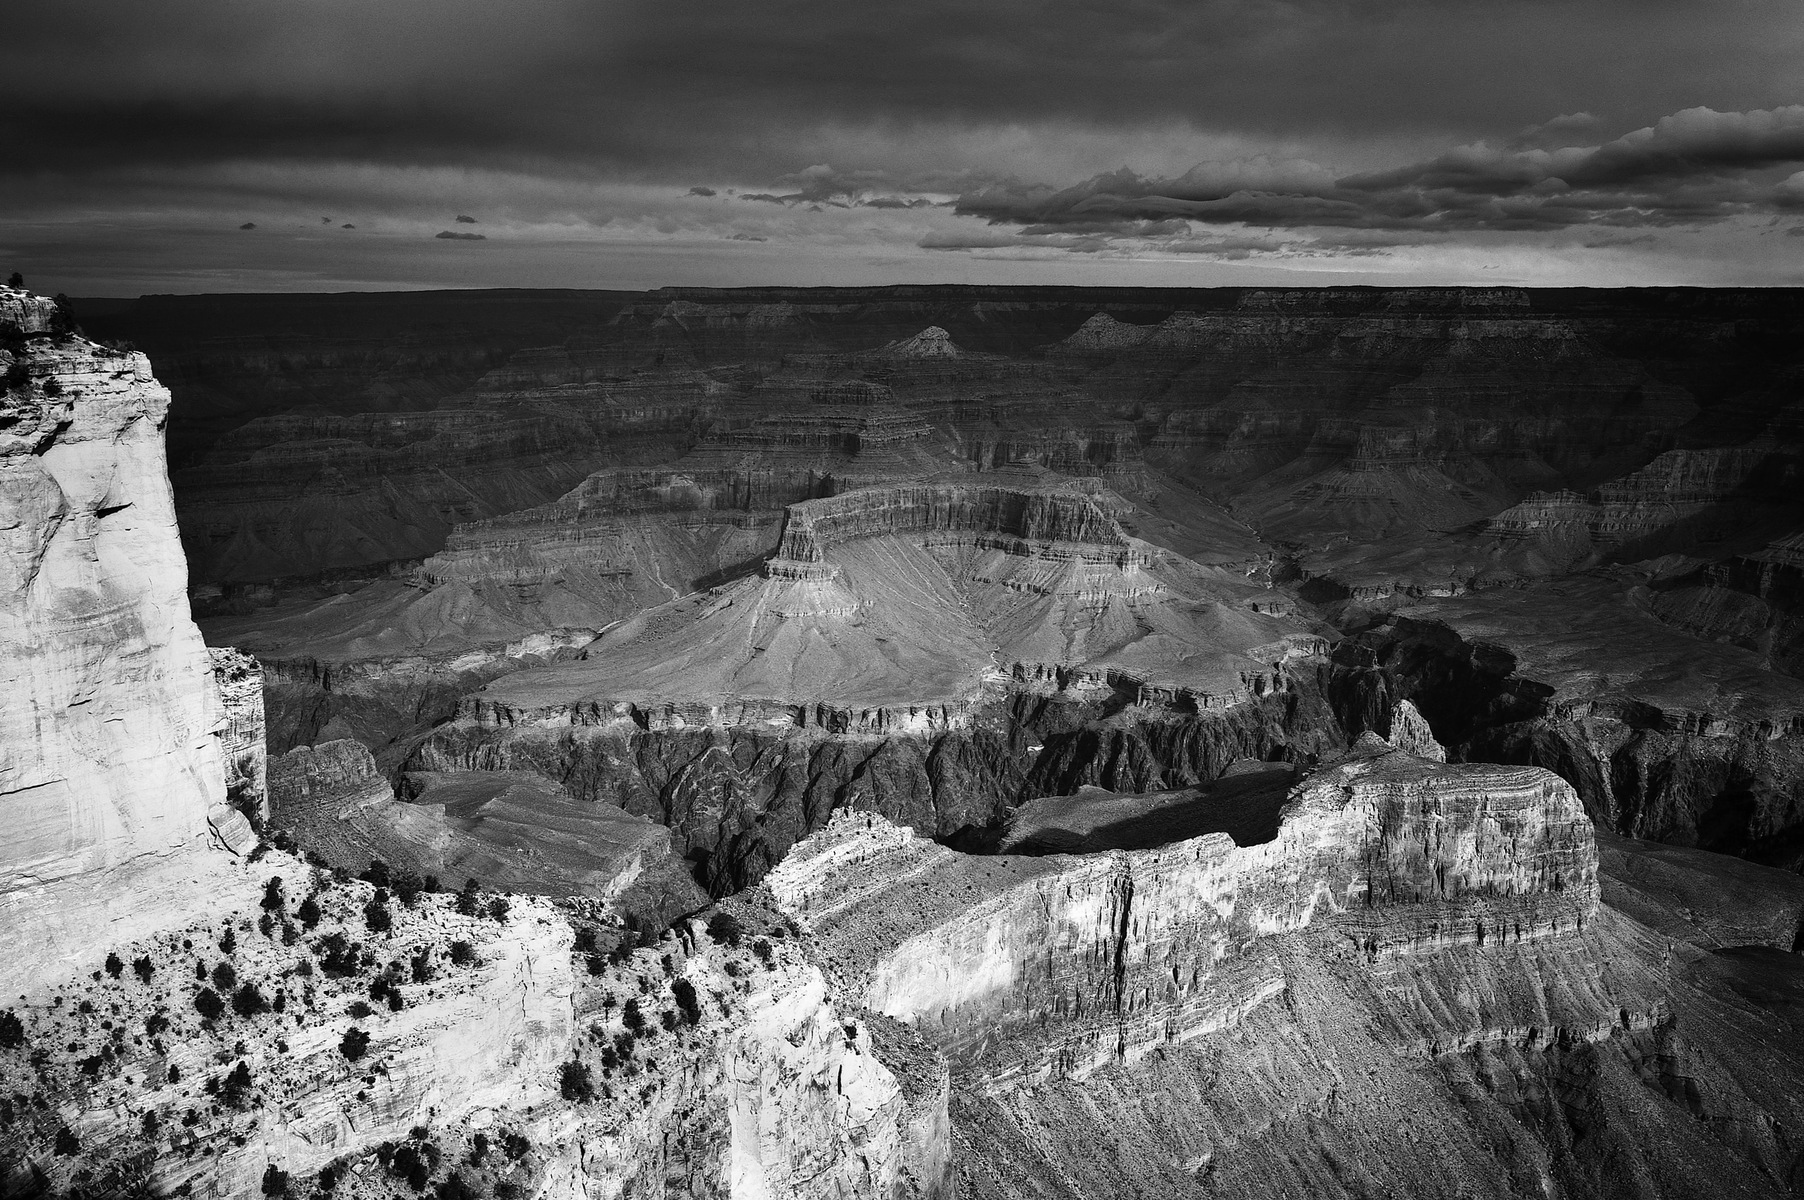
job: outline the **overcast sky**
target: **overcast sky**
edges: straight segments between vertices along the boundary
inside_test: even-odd
[[[1251,283],[1804,284],[1804,23],[1794,0],[1186,0],[822,2],[811,0],[59,0],[9,9],[0,44],[0,270],[21,270],[33,288],[74,294],[419,287],[839,284],[919,281],[1210,285]]]

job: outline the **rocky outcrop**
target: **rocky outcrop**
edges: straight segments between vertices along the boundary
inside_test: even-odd
[[[899,358],[956,358],[962,353],[946,330],[937,326],[930,326],[911,337],[891,344],[884,349],[889,354]]]
[[[162,429],[168,398],[143,355],[115,351],[72,335],[50,301],[9,288],[0,292],[0,357],[7,381],[0,407],[0,677],[8,700],[0,709],[0,803],[8,830],[0,856],[0,924],[11,952],[0,966],[0,991],[12,994],[45,970],[95,957],[94,928],[143,929],[182,906],[191,886],[213,869],[208,848],[209,813],[226,810],[226,771],[219,734],[228,725],[205,648],[188,612],[183,561],[164,459]]]
[[[793,851],[766,879],[778,902],[819,939],[849,989],[874,1010],[916,1026],[990,1089],[1048,1078],[1079,1078],[1232,1025],[1285,988],[1269,949],[1272,939],[1326,921],[1371,961],[1447,946],[1519,941],[1576,932],[1595,912],[1597,859],[1589,821],[1570,786],[1537,769],[1436,765],[1375,743],[1296,787],[1274,840],[1245,848],[1219,833],[1159,848],[1078,858],[972,859],[919,839],[875,816],[846,814]]]
[[[253,656],[229,647],[209,647],[208,654],[226,718],[220,735],[226,766],[226,802],[257,826],[269,818],[266,772],[267,743],[262,669]]]
[[[826,545],[868,537],[911,533],[947,534],[1066,544],[1069,553],[1103,553],[1124,567],[1134,554],[1121,530],[1081,489],[1024,490],[993,486],[936,483],[860,491],[789,507],[776,558],[804,562],[823,562]]]
[[[1804,818],[1804,796],[1798,783],[1804,745],[1804,692],[1796,681],[1764,671],[1749,652],[1684,636],[1650,616],[1618,585],[1595,579],[1415,604],[1352,633],[1334,651],[1342,682],[1331,686],[1340,717],[1352,732],[1373,729],[1387,734],[1395,701],[1406,697],[1421,711],[1453,758],[1535,764],[1556,771],[1576,788],[1599,825],[1624,835],[1747,856],[1776,865],[1796,867]]]
[[[946,1064],[910,1032],[843,1005],[781,922],[741,904],[730,935],[717,942],[697,920],[636,951],[630,941],[607,955],[576,949],[570,911],[524,896],[472,915],[443,893],[402,902],[359,881],[304,894],[315,913],[300,913],[304,866],[278,852],[258,871],[232,874],[218,919],[113,947],[141,970],[72,980],[6,1010],[20,1032],[0,1048],[0,1178],[10,1192],[96,1187],[227,1198],[260,1193],[270,1179],[330,1181],[347,1198],[385,1196],[416,1171],[419,1190],[508,1187],[529,1194],[635,1195],[675,1178],[690,1196],[950,1196]],[[193,963],[229,970],[255,1000],[197,1019]],[[581,920],[588,945],[621,931]],[[303,934],[264,933],[257,922],[275,919]],[[16,1104],[23,1087],[45,1104]],[[125,1036],[150,1020],[151,1036]]]

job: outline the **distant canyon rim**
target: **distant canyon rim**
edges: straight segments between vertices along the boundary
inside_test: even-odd
[[[57,299],[0,288],[0,797],[13,831],[1,849],[0,1193],[9,1196],[657,1197],[1782,1197],[1804,1188],[1804,292],[1780,289],[1144,289],[917,286]]]

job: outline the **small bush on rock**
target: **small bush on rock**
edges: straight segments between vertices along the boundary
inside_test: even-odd
[[[672,993],[685,1022],[692,1026],[698,1025],[702,1016],[696,990],[687,978],[678,978],[672,982]]]
[[[202,988],[194,997],[194,1006],[204,1019],[213,1020],[221,1016],[225,1010],[225,1004],[218,994],[210,988]]]
[[[730,913],[722,911],[713,915],[707,923],[706,932],[715,942],[731,947],[738,947],[743,935],[743,927],[739,920]]]
[[[272,876],[266,883],[261,905],[264,910],[271,912],[278,912],[285,910],[285,898],[283,892],[283,881],[281,876]]]
[[[393,926],[392,914],[388,906],[389,894],[385,888],[378,888],[371,902],[363,907],[367,927],[373,932],[385,933],[391,930]]]
[[[339,1045],[340,1052],[349,1061],[358,1061],[367,1051],[370,1039],[368,1034],[355,1026],[351,1026],[344,1034]]]
[[[247,1064],[241,1060],[219,1088],[222,1102],[232,1109],[240,1109],[244,1106],[252,1085],[252,1078]]]
[[[296,912],[296,916],[305,930],[312,931],[318,924],[322,915],[321,910],[314,895],[308,895],[301,903]]]
[[[589,1103],[596,1099],[589,1068],[578,1060],[570,1060],[560,1066],[560,1093],[565,1100],[581,1103]]]
[[[0,1048],[10,1049],[22,1046],[26,1040],[23,1023],[11,1009],[0,1014]]]
[[[449,952],[452,963],[458,966],[468,966],[473,964],[475,960],[474,950],[470,942],[463,940],[452,941]]]
[[[57,1130],[54,1139],[54,1151],[56,1155],[73,1157],[79,1154],[81,1150],[81,1143],[79,1137],[65,1124]]]
[[[275,1197],[288,1195],[289,1179],[288,1173],[280,1170],[272,1163],[267,1166],[263,1177],[261,1189],[264,1195]]]
[[[117,979],[122,975],[124,968],[124,963],[115,952],[109,952],[104,965],[106,971],[112,978]]]
[[[232,1004],[234,1011],[241,1017],[250,1017],[269,1011],[271,1006],[255,983],[246,982],[233,995]]]
[[[133,961],[132,968],[143,984],[148,984],[154,973],[154,966],[148,956],[139,956]]]

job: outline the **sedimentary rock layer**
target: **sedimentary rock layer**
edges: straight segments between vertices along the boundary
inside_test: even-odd
[[[1596,851],[1581,803],[1568,785],[1543,769],[1437,765],[1378,743],[1297,786],[1272,841],[1238,848],[1226,834],[1211,834],[1156,849],[1030,859],[962,857],[871,815],[845,814],[797,848],[765,881],[779,901],[818,938],[850,990],[876,1011],[913,1024],[990,1087],[1032,1078],[1082,1076],[1229,1025],[1285,988],[1270,946],[1278,936],[1330,919],[1351,950],[1374,960],[1450,945],[1518,941],[1575,932],[1597,907]]]
[[[11,951],[0,965],[0,991],[7,992],[61,958],[93,956],[92,929],[112,921],[143,928],[193,878],[207,874],[209,816],[229,820],[222,738],[230,730],[206,650],[188,612],[186,577],[164,459],[162,425],[169,400],[142,354],[117,352],[72,335],[52,302],[14,289],[0,290],[0,363],[7,377],[0,407],[0,691],[0,807],[8,830],[0,856],[0,924]]]

